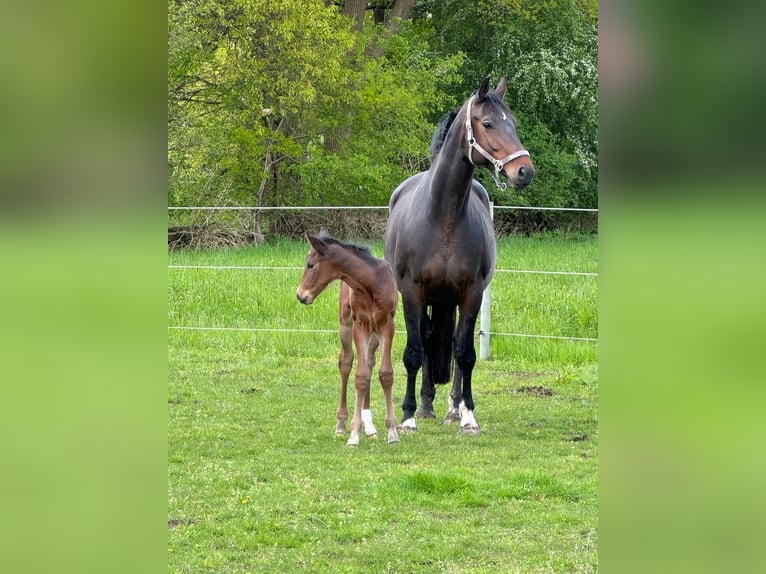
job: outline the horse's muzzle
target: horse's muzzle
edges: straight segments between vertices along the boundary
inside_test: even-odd
[[[532,180],[535,174],[535,169],[531,164],[523,164],[519,166],[513,171],[506,168],[504,172],[512,186],[517,190],[527,187]]]
[[[300,303],[307,305],[311,304],[313,301],[313,299],[310,294],[306,294],[302,296],[300,291],[296,291],[296,296]]]

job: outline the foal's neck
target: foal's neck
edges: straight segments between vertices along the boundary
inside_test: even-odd
[[[376,281],[376,268],[372,265],[360,255],[353,250],[348,248],[342,248],[342,256],[338,257],[336,265],[338,272],[338,278],[345,282],[354,290],[359,290],[372,291]]]

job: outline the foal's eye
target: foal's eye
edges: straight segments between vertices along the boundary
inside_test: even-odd
[[[491,129],[494,127],[492,123],[490,122],[484,121],[486,122],[482,122],[483,127],[487,129]]]
[[[314,267],[314,263],[308,262],[306,264],[307,269],[312,269]]]

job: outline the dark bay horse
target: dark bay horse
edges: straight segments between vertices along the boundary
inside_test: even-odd
[[[484,291],[492,279],[496,257],[496,245],[487,192],[473,177],[475,166],[488,166],[498,184],[502,173],[516,190],[526,187],[535,175],[533,165],[516,132],[516,118],[503,100],[507,84],[503,77],[493,92],[489,87],[489,78],[485,78],[480,87],[458,110],[444,117],[431,144],[431,168],[406,179],[391,195],[385,242],[385,257],[392,265],[402,297],[407,333],[407,341],[403,359],[407,372],[407,386],[403,406],[402,430],[416,430],[416,378],[422,365],[421,408],[417,416],[433,418],[434,385],[448,382],[454,355],[455,369],[445,422],[460,421],[460,434],[479,434],[479,428],[474,415],[471,379],[476,360],[474,330]],[[455,327],[456,309],[460,317]]]
[[[339,315],[341,348],[338,363],[341,379],[341,392],[337,418],[336,434],[344,434],[348,415],[346,400],[348,381],[354,358],[352,339],[356,347],[358,358],[355,380],[356,399],[348,446],[358,446],[362,423],[368,436],[377,435],[370,408],[370,382],[377,349],[381,348],[381,365],[378,373],[386,403],[385,425],[388,430],[388,443],[399,442],[392,397],[393,377],[391,350],[395,330],[394,319],[398,301],[396,282],[390,265],[387,261],[375,257],[368,248],[343,243],[332,238],[323,227],[318,236],[306,235],[311,247],[306,262],[302,278],[296,294],[301,303],[308,305],[335,279],[341,280]]]

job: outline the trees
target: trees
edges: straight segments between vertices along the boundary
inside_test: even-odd
[[[392,0],[331,2],[326,0],[168,0],[168,148],[170,204],[385,204],[393,188],[408,175],[427,167],[429,143],[438,117],[464,99],[486,75],[509,77],[508,102],[519,117],[519,132],[537,164],[538,175],[521,200],[546,205],[595,205],[597,172],[596,91],[596,4],[588,0],[552,0],[542,3],[526,3],[515,0]],[[518,197],[504,196],[489,184],[497,202],[518,201]]]
[[[326,114],[345,98],[342,87],[347,81],[345,57],[354,42],[347,25],[335,9],[318,0],[227,1],[193,0],[169,3],[169,157],[171,180],[169,201],[176,203],[191,200],[205,202],[263,204],[267,185],[277,175],[281,164],[301,158],[307,134],[326,132],[333,119]]]
[[[550,0],[530,3],[517,0],[480,0],[476,2],[457,0],[423,0],[417,6],[413,17],[433,31],[436,49],[445,52],[459,50],[465,54],[464,65],[458,70],[464,80],[459,87],[465,95],[473,90],[485,75],[509,77],[506,100],[519,118],[519,134],[533,155],[537,170],[535,180],[520,198],[532,204],[546,205],[595,207],[597,202],[597,106],[598,54],[596,19],[597,3],[586,0]],[[500,203],[507,199],[490,185],[491,192]]]

